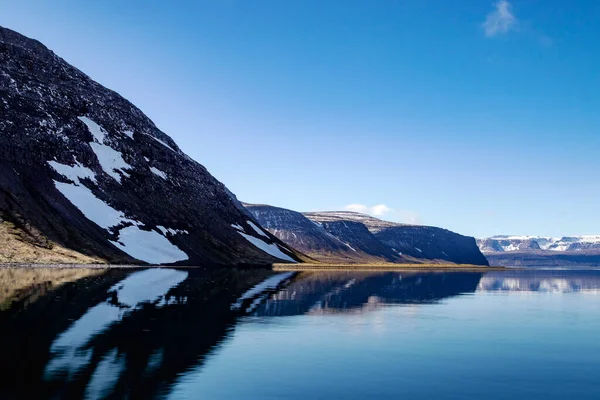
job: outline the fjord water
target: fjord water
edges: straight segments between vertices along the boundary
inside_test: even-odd
[[[234,270],[169,269],[111,270],[78,275],[66,283],[64,270],[44,270],[33,285],[18,286],[20,270],[11,270],[10,279],[0,279],[0,293],[9,293],[0,306],[0,398],[100,398],[243,399],[367,398],[460,399],[465,398],[598,399],[600,363],[600,271],[400,272],[330,272],[276,273],[264,270]]]

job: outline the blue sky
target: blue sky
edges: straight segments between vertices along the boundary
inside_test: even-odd
[[[276,1],[13,1],[1,0],[0,24],[39,40],[99,82],[123,95],[138,106],[189,155],[204,165],[244,201],[271,204],[301,211],[345,209],[363,210],[391,220],[441,226],[467,235],[522,234],[557,236],[600,233],[600,63],[598,54],[600,2],[551,0],[527,1]]]

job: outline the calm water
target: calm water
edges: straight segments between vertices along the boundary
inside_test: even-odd
[[[282,399],[381,398],[446,399],[482,398],[489,399],[600,399],[600,271],[522,271],[475,273],[324,272],[292,274],[242,270],[220,271],[152,269],[96,271],[75,276],[57,270],[0,272],[0,398],[57,398]]]

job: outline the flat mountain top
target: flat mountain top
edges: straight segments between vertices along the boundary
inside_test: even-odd
[[[323,211],[319,212],[304,212],[303,215],[315,222],[352,221],[359,222],[365,225],[372,232],[376,232],[388,227],[401,226],[407,226],[404,224],[387,221],[362,213],[347,211]]]

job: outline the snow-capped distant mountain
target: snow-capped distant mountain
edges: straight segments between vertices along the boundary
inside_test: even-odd
[[[477,243],[483,253],[506,252],[536,250],[545,250],[559,252],[573,251],[596,250],[600,251],[600,234],[593,236],[581,236],[556,238],[552,237],[526,236],[495,236],[477,240]]]
[[[270,234],[257,227],[252,218],[240,208],[234,196],[201,165],[184,154],[170,137],[161,131],[135,106],[115,92],[104,87],[59,57],[39,42],[0,26],[0,223],[16,227],[22,240],[30,244],[32,249],[45,246],[51,249],[54,244],[113,263],[189,264],[198,265],[266,264],[296,260],[301,256]],[[27,250],[11,259],[16,262],[28,259]]]
[[[527,267],[595,267],[600,266],[600,235],[582,236],[571,236],[558,238],[552,237],[530,236],[516,236],[503,235],[477,239],[478,246],[488,259],[491,265],[497,265]]]

